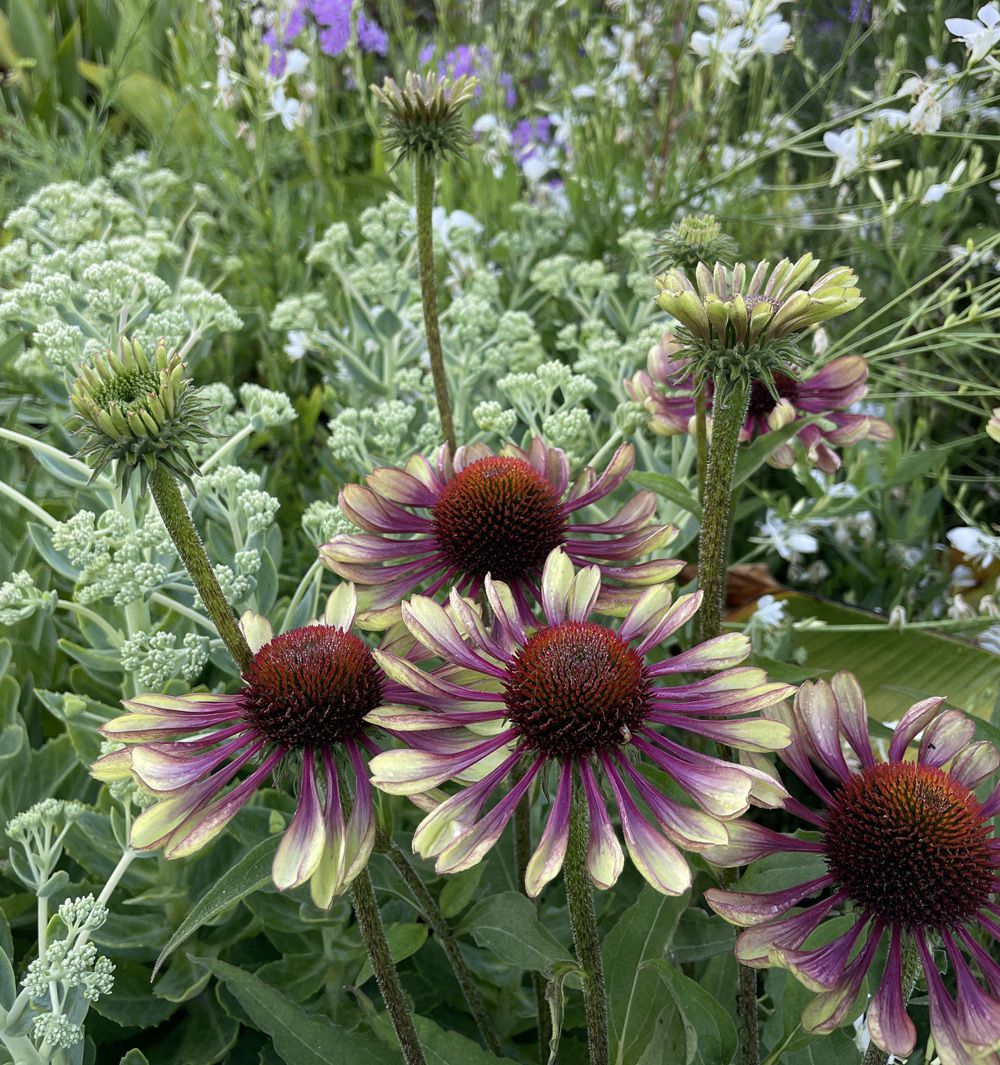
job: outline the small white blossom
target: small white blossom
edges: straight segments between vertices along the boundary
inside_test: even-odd
[[[945,19],[945,25],[957,40],[961,40],[970,54],[970,62],[980,62],[994,47],[1000,40],[1000,9],[996,2],[990,2],[979,9],[975,20],[960,18]]]
[[[781,518],[775,511],[769,508],[766,513],[765,519],[758,527],[758,536],[750,538],[753,542],[767,545],[786,561],[798,561],[801,555],[814,553],[819,550],[818,541],[804,526]]]
[[[983,569],[988,569],[994,560],[1000,558],[1000,537],[991,535],[976,527],[957,527],[947,532],[947,538],[951,545],[965,557]]]

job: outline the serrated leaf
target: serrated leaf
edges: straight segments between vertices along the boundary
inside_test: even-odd
[[[198,963],[207,967],[231,992],[257,1028],[272,1038],[275,1048],[287,1065],[329,1065],[330,1061],[342,1065],[386,1065],[387,1060],[398,1061],[398,1057],[389,1056],[385,1047],[374,1038],[347,1031],[329,1019],[310,1016],[305,1010],[251,973],[218,960],[199,959]]]
[[[510,891],[481,900],[469,912],[462,921],[460,933],[470,933],[479,945],[491,951],[498,960],[521,969],[543,972],[553,963],[573,960],[568,950],[553,937],[538,919],[534,904],[520,892]]]
[[[174,950],[197,930],[231,906],[258,890],[270,881],[273,856],[278,844],[278,836],[273,836],[263,840],[232,868],[222,875],[194,905],[163,948],[153,969],[153,979],[165,960]]]
[[[664,959],[656,959],[645,963],[644,967],[656,973],[666,986],[684,1021],[686,1041],[686,1065],[729,1065],[734,1060],[737,1049],[737,1034],[732,1020],[724,1008],[696,982],[683,975],[680,970]]]

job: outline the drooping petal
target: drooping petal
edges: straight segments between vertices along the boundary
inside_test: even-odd
[[[886,966],[878,989],[870,1003],[867,1017],[870,1034],[875,1044],[893,1055],[908,1057],[913,1050],[916,1040],[916,1029],[906,1010],[902,987],[903,973],[901,950],[901,935],[898,927],[893,925]]]
[[[830,942],[820,947],[808,950],[782,948],[778,953],[782,964],[789,968],[804,985],[812,990],[822,992],[837,986],[842,982],[852,952],[867,923],[865,917],[859,917],[847,931]]]
[[[858,955],[845,970],[841,983],[835,987],[820,993],[807,1005],[802,1015],[802,1027],[808,1031],[826,1034],[833,1031],[843,1023],[859,992],[865,976],[870,966],[881,936],[873,931]]]
[[[269,620],[260,614],[247,610],[240,618],[239,627],[244,636],[251,651],[255,653],[273,638],[273,629]]]
[[[783,914],[803,900],[833,884],[834,876],[826,875],[781,891],[767,893],[735,892],[712,888],[705,892],[705,899],[714,911],[731,923],[744,927],[763,923]]]
[[[946,710],[935,718],[925,729],[918,748],[918,760],[923,764],[938,767],[943,766],[970,744],[975,732],[975,723],[962,712],[955,710]]]
[[[911,742],[937,715],[944,701],[944,697],[933,697],[916,703],[908,709],[894,730],[888,753],[888,761],[897,762],[901,760]]]
[[[346,826],[344,838],[344,862],[343,885],[349,886],[366,865],[374,844],[376,829],[371,789],[363,756],[354,742],[349,742],[345,744],[354,774],[354,792],[352,809]]]
[[[704,852],[705,859],[721,868],[731,868],[746,865],[763,857],[778,853],[790,852],[822,853],[823,843],[800,839],[780,833],[751,821],[736,820],[726,822],[725,827],[728,837],[728,842],[707,848]]]
[[[514,736],[513,730],[507,730],[497,736],[470,746],[457,754],[441,755],[429,752],[408,750],[392,750],[384,752],[373,758],[369,764],[373,783],[386,793],[408,795],[418,793],[440,785],[507,744]]]
[[[274,857],[272,869],[272,879],[279,890],[285,890],[299,886],[311,877],[322,860],[326,839],[325,825],[316,785],[312,748],[306,748],[303,753],[299,798],[296,811],[280,842]]]
[[[737,938],[734,954],[740,963],[756,968],[765,968],[780,965],[779,950],[799,948],[822,923],[836,906],[846,898],[846,893],[834,893],[827,898],[791,915],[779,918],[745,928]]]
[[[357,612],[358,597],[353,583],[348,582],[339,585],[328,598],[323,617],[326,625],[340,629],[346,632],[350,630]]]
[[[580,760],[580,772],[587,800],[590,826],[590,837],[587,862],[588,873],[595,886],[603,890],[613,887],[620,876],[624,866],[624,856],[609,816],[605,802],[593,773],[586,760]]]
[[[310,894],[315,905],[322,909],[329,909],[334,899],[342,890],[344,867],[344,824],[343,811],[339,791],[339,781],[334,759],[329,749],[324,747],[322,753],[325,775],[325,841],[322,856],[310,880]]]
[[[525,877],[525,892],[531,898],[537,897],[543,887],[557,876],[562,867],[568,845],[573,781],[573,760],[567,758],[562,761],[557,792],[538,846],[528,862]]]

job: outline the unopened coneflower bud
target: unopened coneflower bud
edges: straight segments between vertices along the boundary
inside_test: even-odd
[[[132,475],[138,471],[143,492],[151,473],[159,464],[190,487],[197,467],[189,449],[210,435],[205,422],[212,408],[185,374],[185,365],[180,355],[170,353],[161,339],[152,355],[148,355],[137,341],[122,339],[118,355],[110,350],[94,358],[92,365],[83,368],[69,395],[75,415],[73,427],[83,441],[78,454],[95,468],[95,476],[111,463],[115,464],[115,477],[123,493],[127,491]]]
[[[372,85],[371,90],[385,108],[383,131],[386,148],[397,153],[398,158],[422,159],[434,163],[450,154],[461,155],[472,138],[461,118],[461,107],[472,98],[476,83],[476,78],[463,75],[453,80],[433,74],[419,75],[411,71],[407,73],[402,88],[392,78],[386,78],[381,88]]]
[[[699,262],[720,262],[728,264],[734,260],[738,250],[735,240],[723,232],[722,227],[712,215],[693,215],[685,218],[668,228],[659,238],[656,248],[659,270],[674,267],[693,271]]]

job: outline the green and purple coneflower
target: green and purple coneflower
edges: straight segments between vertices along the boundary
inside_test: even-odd
[[[706,851],[707,860],[725,866],[742,865],[768,855],[810,852],[824,859],[825,872],[801,884],[768,894],[712,889],[705,896],[715,912],[746,929],[737,939],[737,959],[753,967],[784,966],[818,994],[803,1012],[802,1026],[811,1032],[831,1032],[845,1021],[882,944],[887,941],[886,961],[868,1008],[868,1026],[874,1043],[888,1053],[906,1058],[915,1048],[916,1030],[905,1004],[921,968],[927,989],[936,1053],[943,1065],[976,1065],[996,1061],[1000,1040],[1000,967],[989,953],[991,941],[1000,938],[1000,909],[994,901],[1000,867],[1000,848],[991,821],[1000,810],[1000,786],[982,803],[973,790],[996,772],[1000,758],[992,744],[972,741],[976,726],[962,712],[942,709],[943,698],[926,699],[909,708],[895,728],[885,760],[877,758],[871,744],[863,691],[851,673],[838,673],[829,685],[823,681],[801,686],[792,711],[775,705],[763,714],[790,727],[793,741],[777,755],[822,805],[818,810],[790,797],[784,807],[819,834],[814,840],[785,835],[746,821],[729,827],[730,843]],[[844,908],[855,918],[849,929],[825,945],[807,949],[809,937]],[[946,988],[933,955],[939,943],[954,973],[955,996]],[[907,749],[922,732],[915,760],[905,760]]]
[[[93,771],[102,780],[130,773],[159,801],[141,814],[132,826],[131,845],[137,849],[162,849],[168,859],[191,855],[212,840],[270,777],[291,769],[298,774],[298,806],[274,856],[273,879],[278,888],[287,889],[309,882],[314,902],[324,908],[347,889],[366,864],[376,835],[367,759],[380,750],[366,717],[384,702],[404,698],[406,691],[383,675],[367,645],[351,631],[356,609],[354,586],[344,583],[330,597],[322,621],[275,636],[267,619],[246,613],[240,624],[254,655],[243,676],[243,687],[234,694],[193,693],[182,698],[150,692],[124,703],[129,712],[111,721],[101,730],[108,739],[129,745],[96,762]],[[351,797],[351,812],[345,817],[341,788]],[[244,766],[251,772],[234,784]]]
[[[701,753],[677,738],[681,733],[752,752],[770,751],[789,742],[787,725],[761,718],[756,712],[789,696],[793,688],[767,681],[762,669],[733,668],[750,654],[749,641],[741,634],[727,634],[656,662],[647,660],[697,612],[701,593],[672,599],[662,584],[645,591],[616,629],[589,620],[601,593],[602,573],[595,565],[575,571],[567,552],[557,547],[546,560],[540,592],[543,621],[526,625],[510,586],[487,575],[484,590],[496,621],[488,630],[473,603],[453,591],[448,609],[420,595],[403,604],[403,619],[417,641],[446,665],[431,673],[392,653],[374,652],[386,675],[411,692],[372,712],[368,720],[406,738],[412,749],[388,750],[371,760],[373,783],[390,794],[422,793],[452,779],[469,784],[428,814],[414,835],[414,849],[423,856],[436,858],[439,872],[456,872],[476,864],[495,843],[533,783],[555,770],[555,796],[541,840],[527,867],[526,888],[534,896],[560,872],[568,845],[574,773],[585,796],[590,828],[587,868],[594,885],[612,887],[623,868],[623,854],[609,816],[601,780],[607,783],[618,809],[627,849],[636,867],[655,889],[677,895],[688,887],[692,877],[680,849],[701,850],[728,840],[726,822],[745,812],[751,801],[779,806],[784,793],[768,774]],[[654,773],[667,775],[693,803],[692,807],[665,793]],[[512,774],[515,783],[484,816],[482,807]],[[711,671],[716,675],[672,685],[678,674]]]
[[[620,446],[600,475],[588,466],[571,484],[569,462],[564,452],[535,438],[527,451],[509,444],[495,455],[484,444],[458,448],[453,461],[447,447],[441,449],[435,462],[416,455],[404,469],[381,467],[368,476],[366,485],[348,484],[340,494],[340,509],[366,533],[339,535],[320,549],[321,558],[336,574],[357,584],[364,624],[383,626],[399,619],[401,599],[416,590],[432,596],[453,586],[462,594],[478,597],[488,574],[509,586],[519,616],[526,624],[539,597],[542,568],[549,553],[560,546],[577,565],[600,565],[603,588],[596,608],[612,614],[624,614],[646,586],[659,584],[678,574],[684,563],[667,559],[635,563],[636,559],[665,546],[677,533],[671,526],[653,524],[656,502],[653,493],[642,489],[605,521],[587,522],[578,513],[607,497],[625,481],[634,464],[633,446]]]

